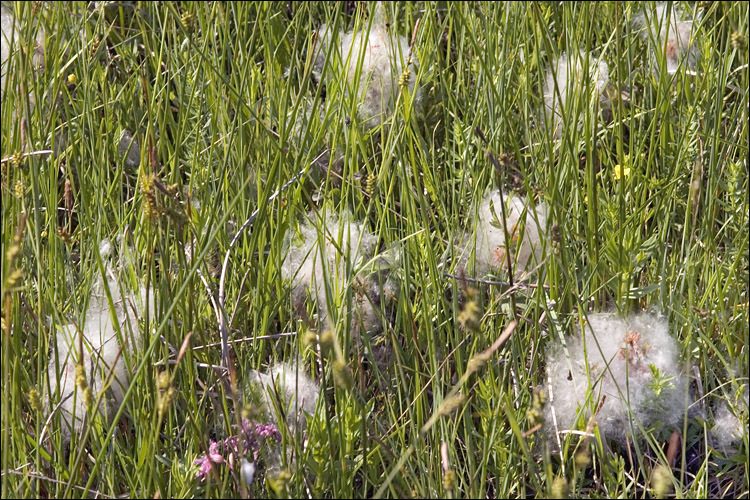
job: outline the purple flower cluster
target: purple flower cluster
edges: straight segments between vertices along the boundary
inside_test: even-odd
[[[252,454],[253,462],[257,461],[261,446],[267,439],[273,439],[277,442],[281,442],[281,435],[276,425],[270,423],[260,424],[244,418],[240,425],[233,425],[238,432],[220,441],[211,441],[208,452],[195,460],[194,464],[200,466],[197,475],[202,483],[216,464],[227,463],[231,469],[233,464],[237,462],[237,458]]]

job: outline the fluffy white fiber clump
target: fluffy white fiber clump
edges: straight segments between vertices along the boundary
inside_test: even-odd
[[[652,44],[653,69],[657,72],[659,67],[657,55],[663,51],[666,62],[666,70],[669,75],[675,74],[682,63],[689,68],[694,68],[697,64],[700,54],[694,43],[695,37],[693,21],[683,20],[675,8],[670,9],[664,4],[660,4],[651,12],[643,12],[633,18],[632,24],[634,28],[639,30],[639,36],[648,42]],[[658,49],[654,45],[658,45]]]
[[[546,420],[550,430],[564,431],[577,428],[584,429],[592,414],[601,403],[596,418],[602,437],[622,441],[626,436],[632,435],[630,421],[631,414],[635,431],[657,425],[668,428],[679,424],[684,417],[686,409],[686,380],[681,371],[679,346],[669,332],[669,325],[664,317],[643,313],[622,319],[613,314],[590,314],[583,334],[567,339],[568,356],[562,346],[554,346],[548,354],[547,361],[550,395],[546,410]],[[662,383],[657,387],[655,373],[658,369]],[[579,415],[583,417],[582,425],[577,423]]]
[[[118,409],[129,386],[130,375],[126,358],[131,358],[140,345],[142,336],[138,328],[138,320],[144,312],[148,300],[150,315],[153,311],[153,291],[142,288],[137,292],[121,292],[120,285],[113,271],[108,270],[107,284],[112,298],[113,307],[111,311],[102,279],[94,285],[83,325],[79,328],[73,324],[64,325],[58,328],[55,346],[51,352],[48,371],[51,392],[48,407],[50,411],[60,411],[65,423],[62,430],[67,439],[72,431],[76,433],[80,432],[85,421],[91,421],[93,415],[87,415],[86,396],[90,397],[92,402],[96,401],[102,391],[108,391],[101,399],[98,410],[110,420]],[[82,364],[86,389],[76,381],[76,366]],[[104,257],[111,251],[111,244],[106,239],[100,246],[100,251]],[[113,312],[120,330],[113,322]],[[111,384],[105,387],[111,375]]]
[[[11,52],[11,40],[16,41],[18,37],[18,35],[13,15],[3,8],[0,12],[0,24],[1,28],[0,39],[0,89],[4,89],[5,85],[5,77],[7,70],[6,66]]]
[[[118,152],[125,160],[125,165],[129,168],[137,168],[140,163],[140,157],[141,153],[139,143],[130,131],[124,129],[120,135],[120,139],[118,145]]]
[[[291,431],[298,427],[304,429],[308,417],[315,414],[320,391],[320,386],[296,366],[285,363],[278,363],[269,369],[266,373],[253,372],[249,382],[255,385],[259,391],[264,411],[271,415],[275,415],[275,408],[280,405],[281,414],[286,416],[286,423]]]
[[[378,333],[383,326],[377,307],[381,301],[381,289],[388,295],[398,294],[398,289],[392,282],[382,279],[382,271],[377,268],[380,264],[372,261],[376,250],[377,238],[360,223],[353,221],[347,212],[339,216],[329,216],[321,221],[320,231],[311,223],[301,225],[299,233],[291,228],[285,240],[289,249],[282,267],[282,277],[291,282],[293,304],[297,310],[301,309],[308,294],[317,305],[319,325],[323,325],[330,320],[329,305],[334,305],[344,300],[348,288],[352,287],[352,326],[354,332]],[[315,215],[310,213],[310,219],[314,221]]]
[[[507,261],[506,252],[510,250],[513,263],[514,276],[519,279],[529,274],[542,262],[544,241],[547,225],[547,211],[543,202],[537,202],[536,206],[531,205],[524,197],[511,192],[503,195],[506,208],[507,231],[511,239],[511,244],[506,244],[505,230],[503,226],[503,215],[500,192],[496,188],[486,195],[479,206],[475,217],[476,231],[475,237],[470,231],[464,236],[467,242],[461,257],[461,266],[468,270],[469,258],[471,254],[471,248],[475,248],[475,262],[477,275],[481,276],[491,272],[507,273]]]
[[[353,92],[357,99],[359,120],[366,127],[371,129],[377,127],[393,114],[401,89],[398,80],[403,79],[410,95],[414,95],[417,69],[417,56],[410,52],[410,40],[392,32],[385,19],[386,14],[382,5],[380,3],[374,8],[372,24],[368,32],[367,24],[359,33],[339,33],[337,45],[330,28],[323,24],[319,29],[316,54],[314,64],[315,72],[326,80],[327,71],[333,71],[346,76],[347,92]],[[329,58],[328,70],[324,72],[326,56],[330,49],[334,49]],[[413,102],[417,107],[420,101],[418,92]]]
[[[597,109],[606,115],[611,109],[611,102],[606,92],[609,81],[609,69],[607,63],[602,59],[584,52],[562,53],[547,71],[544,89],[544,99],[545,113],[555,138],[561,138],[563,126],[572,126],[571,122],[572,118],[566,120],[562,118],[569,113],[575,113],[575,109],[580,109],[584,112],[593,112]],[[583,72],[587,58],[588,72]],[[585,99],[580,104],[576,99]]]
[[[723,453],[728,454],[736,453],[737,449],[748,429],[748,393],[748,386],[746,386],[740,397],[733,397],[719,405],[714,413],[714,425],[709,432],[711,445]]]
[[[0,25],[1,29],[0,38],[0,99],[4,98],[5,81],[8,70],[9,59],[12,53],[25,45],[21,39],[21,32],[13,14],[10,10],[6,8],[4,1],[0,11]],[[43,61],[44,47],[44,32],[40,27],[29,51],[32,55],[32,61],[35,66],[41,65]]]

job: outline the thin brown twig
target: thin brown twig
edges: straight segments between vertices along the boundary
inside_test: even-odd
[[[31,156],[38,155],[49,155],[55,152],[52,150],[38,150],[40,151],[35,151],[23,153],[19,157],[24,158]],[[16,157],[15,155],[0,159],[0,163],[5,163],[13,161]]]
[[[1,472],[0,475],[12,474],[30,478],[38,479],[57,484],[67,485],[67,482],[58,480],[39,473],[31,472],[23,472],[13,469],[9,469]],[[87,489],[81,486],[73,485],[73,488],[86,492],[96,498],[115,498],[115,497],[104,494],[97,490]]]
[[[258,340],[281,338],[296,335],[298,332],[289,332],[287,333],[283,333],[266,335],[230,340],[229,343],[232,344],[236,344],[248,342],[252,342]],[[203,345],[202,345],[191,348],[193,351],[198,350],[215,347],[221,346],[221,342]]]
[[[408,58],[412,57],[414,47],[418,33],[418,31],[420,24],[421,18],[418,18],[415,23],[415,27],[414,27],[409,49]]]

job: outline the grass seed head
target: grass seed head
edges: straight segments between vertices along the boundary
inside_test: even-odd
[[[554,480],[552,484],[550,494],[550,498],[569,498],[569,484],[567,480],[563,477],[558,476]]]
[[[665,498],[672,493],[672,472],[669,467],[659,463],[653,470],[652,481],[654,492],[656,498]]]

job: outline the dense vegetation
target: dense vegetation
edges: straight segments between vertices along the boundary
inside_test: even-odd
[[[217,497],[224,496],[365,497],[748,496],[748,243],[748,6],[741,2],[653,3],[388,3],[379,17],[370,3],[338,3],[79,3],[3,2],[3,35],[15,39],[2,71],[2,497]],[[572,376],[548,370],[548,356],[579,332],[588,315],[607,311],[625,317],[647,310],[661,315],[675,344],[683,390],[677,418],[626,421],[621,439],[607,439],[590,418],[579,419],[573,432],[558,434],[547,418],[551,378]],[[71,323],[74,339],[94,314],[109,315],[109,299],[94,307],[103,282],[109,298],[146,290],[154,299],[137,308],[143,343],[123,351],[131,383],[108,419],[91,412],[80,434],[65,438],[66,420],[50,409],[56,338]],[[199,463],[235,430],[240,416],[257,419],[258,397],[240,402],[254,373],[280,362],[290,363],[319,384],[319,400],[305,427],[283,426],[285,409],[274,406],[283,453],[259,453],[253,482],[240,472],[239,456],[201,477]],[[544,251],[522,276],[500,268],[476,274],[477,209],[490,189],[499,189],[543,211],[546,224],[538,237]],[[402,38],[388,61],[394,100],[376,122],[366,122],[356,87],[365,81],[341,71],[346,33],[371,33]],[[295,293],[295,275],[285,272],[290,248],[316,233],[321,244],[347,220],[359,223],[370,252],[339,237],[333,247],[345,256],[319,284]],[[361,268],[372,259],[378,266],[377,335],[354,323]],[[579,72],[567,69],[566,103],[551,104],[548,72],[572,55],[581,56]],[[680,19],[693,21],[685,42],[671,47],[658,22],[673,11]],[[670,384],[670,374],[658,373],[656,390]],[[673,53],[687,55],[671,68]],[[595,71],[605,61],[607,77]]]

